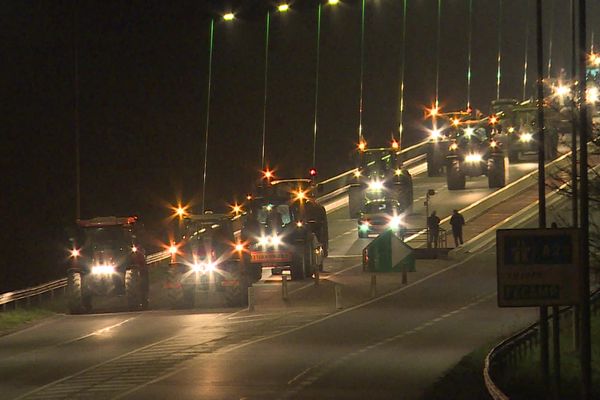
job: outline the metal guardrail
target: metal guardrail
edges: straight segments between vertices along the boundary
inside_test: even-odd
[[[41,301],[43,294],[50,293],[52,299],[54,296],[54,292],[58,289],[65,288],[67,284],[67,278],[64,278],[46,283],[35,287],[4,293],[0,295],[0,304],[2,307],[2,311],[6,311],[6,306],[11,303],[15,303],[15,308],[19,301],[26,300],[28,305],[30,305],[33,298],[37,296],[38,302]]]
[[[492,368],[505,362],[505,358],[515,359],[514,352],[521,353],[521,349],[524,345],[531,349],[533,342],[538,341],[539,322],[536,322],[506,339],[497,345],[486,355],[483,373],[484,381],[489,394],[495,400],[508,400],[509,398],[496,384],[492,377]],[[600,304],[600,289],[596,289],[591,295],[591,303],[594,310],[596,310]],[[568,184],[565,183],[553,193],[547,195],[547,198],[556,198],[560,190]],[[572,306],[568,306],[560,310],[560,315],[563,316],[568,312],[573,312]],[[591,167],[589,174],[597,170],[600,166]]]
[[[427,230],[426,228],[410,228],[401,230],[398,235],[403,241],[407,241],[411,242],[412,247],[416,247],[412,244],[416,242],[421,242],[427,244],[428,241]],[[440,227],[438,237],[437,244],[437,248],[447,248],[447,230]]]
[[[29,306],[32,299],[37,297],[38,301],[41,301],[43,295],[49,293],[52,299],[56,290],[66,288],[67,282],[66,277],[58,280],[53,281],[34,287],[6,293],[0,295],[0,303],[3,312],[9,303],[14,303],[16,308],[19,301],[25,300]],[[324,201],[329,201],[344,194],[347,189],[347,179],[354,173],[355,168],[320,182],[323,193],[317,200]],[[400,151],[400,159],[408,166],[424,160],[425,152],[427,141],[423,141]],[[147,255],[146,260],[147,264],[154,264],[169,258],[171,254],[167,251],[161,251]],[[241,228],[241,218],[234,219],[234,229],[237,233]]]
[[[484,364],[483,375],[486,388],[490,396],[495,400],[508,400],[509,396],[504,393],[493,380],[493,368],[506,363],[507,359],[516,360],[517,356],[523,353],[523,347],[530,350],[539,337],[539,322],[536,322],[508,338],[504,340],[493,348],[486,356]],[[598,289],[591,294],[590,301],[594,308],[597,309],[600,298],[600,290]],[[558,312],[562,316],[573,312],[573,308],[569,305]],[[550,314],[548,321],[553,317]]]

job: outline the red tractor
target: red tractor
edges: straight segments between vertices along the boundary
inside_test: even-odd
[[[148,269],[145,259],[145,251],[141,243],[142,228],[136,217],[118,217],[110,216],[77,221],[78,233],[73,240],[73,248],[71,252],[72,263],[68,271],[67,289],[69,312],[74,313],[88,312],[92,310],[94,297],[125,296],[129,310],[145,309],[148,305],[149,284]]]

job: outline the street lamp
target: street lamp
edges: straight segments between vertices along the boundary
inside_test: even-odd
[[[223,20],[227,21],[231,21],[231,20],[235,19],[235,15],[232,13],[230,12],[223,15]]]

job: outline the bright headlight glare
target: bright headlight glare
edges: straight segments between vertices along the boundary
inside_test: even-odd
[[[465,161],[469,163],[474,163],[482,161],[482,156],[479,154],[470,154],[465,157]]]
[[[259,238],[258,243],[258,245],[263,247],[268,245],[269,242],[269,238],[267,236],[263,235]]]
[[[275,246],[277,246],[281,244],[281,238],[279,236],[275,235],[273,235],[271,239],[271,243]]]
[[[215,262],[209,262],[198,262],[191,265],[192,271],[197,272],[211,272],[215,270],[217,265]]]
[[[435,140],[440,138],[442,134],[440,129],[435,129],[430,132],[430,138]]]
[[[533,139],[533,135],[530,133],[525,133],[521,134],[519,140],[522,142],[526,142],[524,143],[531,142]]]
[[[452,143],[449,147],[449,150],[454,151],[456,151],[458,149],[458,145],[456,143]]]
[[[397,228],[398,226],[402,224],[403,221],[401,216],[397,215],[392,217],[391,216],[389,223],[388,222],[389,227],[393,228]]]
[[[275,234],[271,236],[262,235],[257,242],[259,246],[265,247],[272,246],[278,246],[282,244],[282,242],[281,237]]]
[[[113,274],[115,271],[115,267],[112,265],[95,265],[94,267],[93,265],[91,270],[92,274],[106,275]]]
[[[382,190],[383,188],[383,182],[382,182],[378,180],[374,181],[371,181],[369,184],[369,189],[372,190]]]
[[[204,265],[201,263],[195,263],[191,265],[193,272],[200,272],[204,269]]]
[[[217,266],[217,263],[215,262],[207,262],[206,264],[205,262],[205,267],[206,271],[211,272],[215,270]]]

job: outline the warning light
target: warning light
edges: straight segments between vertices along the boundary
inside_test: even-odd
[[[492,125],[496,124],[498,121],[498,117],[495,115],[493,115],[489,117],[489,123]]]
[[[295,192],[295,194],[296,200],[301,201],[306,199],[306,192],[305,192],[300,189],[299,188],[297,192]]]
[[[361,151],[365,151],[366,149],[366,142],[362,141],[358,144],[358,149]]]
[[[396,140],[392,140],[392,141],[391,145],[393,149],[397,149],[399,148],[399,144]]]
[[[309,174],[311,177],[315,177],[317,176],[317,172],[316,168],[310,168],[309,173]]]
[[[233,205],[228,206],[230,207],[232,211],[236,216],[242,213],[243,211],[243,210],[242,206],[236,203]]]
[[[268,168],[264,171],[263,172],[263,178],[268,180],[269,181],[274,178],[274,173],[271,169],[270,171]]]
[[[439,107],[433,106],[432,108],[428,109],[426,109],[427,115],[427,117],[431,117],[434,118],[438,116],[440,112],[440,111]]]

